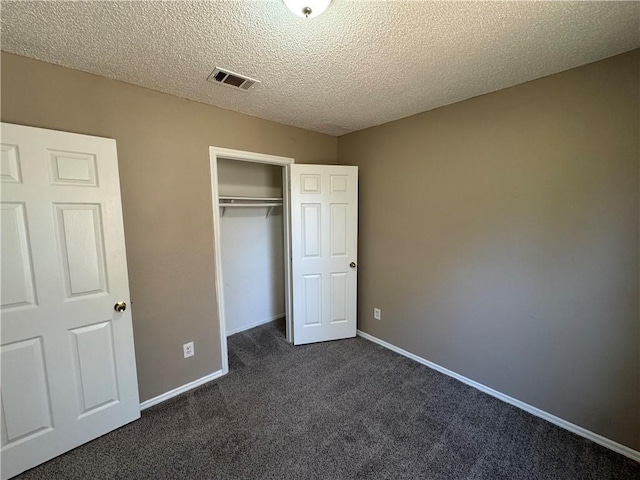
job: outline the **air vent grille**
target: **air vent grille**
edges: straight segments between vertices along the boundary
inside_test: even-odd
[[[215,69],[207,79],[208,82],[214,83],[246,91],[252,88],[255,84],[260,83],[258,80],[252,79],[227,70],[216,67]]]

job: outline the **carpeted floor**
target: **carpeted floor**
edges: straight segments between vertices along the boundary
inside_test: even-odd
[[[352,479],[598,479],[640,479],[639,464],[408,359],[361,338],[297,347],[285,343],[282,324],[270,324],[229,337],[230,373],[223,378],[144,411],[141,419],[23,474],[18,479]]]

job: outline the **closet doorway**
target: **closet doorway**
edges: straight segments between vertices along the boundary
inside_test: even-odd
[[[227,336],[285,316],[286,340],[292,341],[290,285],[290,252],[289,217],[288,166],[295,162],[290,158],[212,147],[210,148],[216,273],[216,288],[219,316],[223,374],[228,373]]]

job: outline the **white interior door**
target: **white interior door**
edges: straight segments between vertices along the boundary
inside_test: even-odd
[[[291,195],[292,277],[293,319],[293,341],[295,345],[353,337],[356,335],[357,283],[357,231],[358,209],[358,168],[353,166],[306,165],[294,164],[290,166]]]
[[[7,124],[1,125],[1,308],[0,312],[1,348],[1,478],[6,479],[140,417],[130,308],[116,313],[115,302],[129,302],[129,293],[115,140]]]

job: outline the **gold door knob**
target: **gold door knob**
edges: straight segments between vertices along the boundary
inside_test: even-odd
[[[127,304],[124,302],[117,302],[114,306],[114,310],[117,312],[123,312],[126,310]]]
[[[350,265],[351,268],[356,268],[356,266],[357,266],[355,262],[351,262]]]

